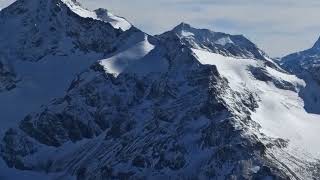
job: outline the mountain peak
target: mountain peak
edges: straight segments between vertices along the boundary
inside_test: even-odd
[[[187,37],[191,35],[196,36],[203,35],[207,36],[217,33],[213,31],[208,29],[204,29],[196,28],[189,24],[184,22],[180,23],[180,24],[173,28],[172,32],[174,32],[180,36],[184,36]]]
[[[207,29],[201,29],[192,27],[190,24],[183,22],[178,25],[171,30],[159,36],[163,38],[174,37],[178,37],[183,44],[191,48],[206,50],[212,52],[226,56],[232,56],[236,57],[249,58],[260,59],[264,60],[268,59],[266,54],[261,50],[252,42],[242,35],[232,35],[225,33],[221,32],[217,32]]]
[[[179,31],[180,30],[189,29],[193,27],[189,24],[184,22],[181,22],[180,24],[175,27],[174,28],[173,30]]]

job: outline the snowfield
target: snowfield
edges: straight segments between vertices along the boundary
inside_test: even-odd
[[[160,58],[156,52],[151,52],[154,50],[155,46],[150,43],[146,34],[140,33],[133,36],[128,40],[130,43],[121,48],[121,50],[115,53],[110,58],[104,59],[99,61],[104,68],[106,72],[112,74],[116,77],[123,72],[131,73],[132,74],[136,74],[140,76],[146,75],[149,73],[156,73],[163,72],[168,69],[168,64],[166,60]]]
[[[320,115],[307,113],[304,107],[304,101],[299,96],[298,92],[280,89],[276,87],[272,84],[255,79],[248,70],[250,66],[259,67],[263,66],[259,61],[251,59],[238,59],[208,52],[203,50],[193,49],[193,51],[199,59],[202,64],[209,64],[218,66],[217,67],[220,74],[228,79],[232,89],[240,92],[243,91],[248,90],[257,94],[260,99],[259,106],[254,113],[252,111],[252,119],[261,125],[261,132],[270,137],[288,139],[289,141],[289,145],[288,150],[295,153],[300,152],[303,154],[309,154],[314,160],[320,158],[320,144],[313,139],[317,137],[320,131]],[[304,81],[295,76],[277,71],[267,66],[267,71],[275,78],[285,80],[292,83],[298,88],[304,87],[305,85]]]

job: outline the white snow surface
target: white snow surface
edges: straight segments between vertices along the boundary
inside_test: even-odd
[[[167,61],[156,54],[157,53],[151,54],[152,50],[156,47],[150,43],[146,34],[140,33],[130,38],[129,41],[136,42],[118,52],[115,53],[117,54],[108,58],[100,61],[100,65],[104,66],[106,72],[117,76],[123,72],[132,73],[139,75],[145,75],[149,73],[163,72],[168,69],[168,65]]]
[[[195,36],[195,34],[189,31],[187,31],[183,30],[181,33],[182,36],[187,37],[191,37]]]
[[[80,16],[86,18],[90,18],[103,21],[111,24],[114,28],[123,30],[124,31],[125,31],[131,28],[133,26],[127,20],[121,17],[116,16],[109,12],[105,12],[107,13],[102,17],[98,17],[97,13],[84,8],[78,3],[73,2],[73,0],[62,0],[71,10]]]
[[[227,45],[228,44],[233,44],[233,41],[229,38],[231,37],[223,37],[219,39],[214,43],[219,44],[223,46]]]
[[[238,59],[230,57],[227,57],[201,50],[193,49],[201,64],[208,64],[215,65],[221,75],[227,78],[232,89],[243,93],[246,89],[256,93],[260,99],[259,106],[256,110],[256,112],[252,112],[252,119],[260,124],[262,127],[260,131],[269,137],[280,138],[289,140],[288,150],[295,153],[306,154],[311,160],[320,159],[320,142],[315,140],[319,136],[320,128],[320,115],[310,114],[305,111],[303,101],[296,92],[280,89],[276,87],[271,83],[260,81],[255,79],[248,70],[249,66],[259,67],[263,67],[262,63],[256,60],[248,59]],[[280,72],[272,68],[266,67],[267,71],[275,78],[285,80],[297,86],[305,86],[305,82],[295,76]]]

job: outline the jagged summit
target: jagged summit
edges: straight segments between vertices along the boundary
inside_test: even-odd
[[[188,30],[193,28],[190,24],[183,22],[180,23],[180,24],[173,28],[173,31],[179,32],[180,31],[186,29]]]
[[[182,34],[180,33],[184,31],[189,32],[195,32],[196,34],[200,31],[204,33],[211,34],[222,34],[232,36],[238,36],[244,38],[246,38],[242,35],[231,35],[226,33],[220,32],[216,32],[212,30],[203,28],[198,28],[194,27],[190,24],[185,22],[182,22],[176,26],[171,30],[177,33]]]
[[[263,60],[269,59],[268,56],[253,43],[242,35],[232,35],[220,32],[215,32],[211,30],[205,29],[201,29],[195,28],[188,24],[183,22],[171,30],[159,36],[168,38],[171,37],[176,36],[182,40],[184,44],[190,47],[200,49],[204,49],[227,56],[230,56],[246,58],[262,59]]]

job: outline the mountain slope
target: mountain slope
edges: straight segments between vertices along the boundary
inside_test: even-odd
[[[116,78],[110,74],[106,74],[103,66],[98,64],[82,74],[73,82],[68,92],[64,98],[58,99],[38,113],[27,116],[20,124],[20,130],[13,130],[7,131],[3,145],[3,156],[9,165],[22,169],[38,169],[49,172],[59,172],[63,169],[75,176],[87,179],[103,179],[103,177],[124,178],[148,178],[219,177],[223,178],[240,177],[286,177],[262,156],[265,147],[254,137],[248,136],[243,129],[252,128],[256,125],[248,116],[250,109],[254,109],[254,97],[250,94],[237,94],[230,89],[225,79],[221,78],[215,66],[200,64],[189,48],[180,48],[180,42],[170,42],[169,44],[159,45],[151,52],[163,57],[158,60],[169,62],[169,66],[164,72],[150,73],[146,76],[136,76],[136,73],[121,73]],[[227,104],[225,97],[234,98],[235,105]],[[12,147],[11,142],[15,144],[30,144],[27,146]],[[78,142],[74,144],[69,142]]]
[[[19,62],[10,64],[17,80],[17,87],[1,93],[1,98],[20,104],[16,97],[16,91],[28,92],[28,85],[32,82],[41,85],[39,89],[48,94],[31,108],[16,116],[13,112],[4,111],[12,121],[20,121],[18,126],[6,130],[0,145],[0,155],[9,167],[27,171],[48,174],[49,179],[83,179],[90,180],[113,179],[320,179],[319,158],[320,145],[314,139],[319,131],[319,115],[308,114],[305,110],[299,94],[306,85],[304,81],[284,71],[254,44],[242,36],[235,36],[191,27],[184,23],[170,31],[154,37],[146,34],[133,27],[127,28],[121,17],[118,26],[113,23],[116,18],[106,13],[110,18],[102,18],[100,13],[85,10],[75,1],[25,1],[21,0],[0,13],[7,14],[2,27],[13,25],[25,27],[21,24],[10,23],[16,19],[33,18],[42,23],[41,33],[35,37],[56,36],[64,36],[56,47],[66,56],[59,56],[57,50],[47,51],[50,44],[34,48],[37,52],[32,55],[25,49],[15,57],[7,58],[6,62]],[[56,33],[51,34],[45,30],[49,25],[35,17],[39,13],[55,19]],[[8,49],[21,38],[30,43],[29,37],[18,37],[3,42],[4,49]],[[70,27],[77,32],[77,36],[65,37]],[[57,4],[60,9],[54,17],[49,16]],[[58,82],[50,82],[58,73],[61,78]],[[26,107],[33,99],[23,99],[26,103],[21,107]],[[26,69],[31,75],[33,82],[27,79]],[[37,98],[42,93],[36,92],[31,98]],[[11,11],[20,13],[9,18]],[[18,30],[24,32],[32,26],[27,24],[26,29]],[[19,69],[18,63],[25,63]],[[8,57],[13,53],[5,52]],[[57,86],[60,90],[51,90]],[[80,67],[79,62],[85,63]],[[39,58],[40,53],[45,55]]]
[[[8,128],[14,126],[30,112],[37,111],[42,104],[46,104],[52,99],[63,95],[66,91],[68,86],[76,75],[83,70],[88,68],[91,64],[107,56],[110,52],[114,52],[117,48],[124,49],[134,45],[127,43],[126,47],[121,47],[126,38],[137,35],[144,36],[144,33],[131,26],[125,19],[115,16],[103,9],[99,9],[91,12],[81,7],[81,5],[75,1],[18,0],[10,6],[0,11],[0,76],[0,112],[1,116],[0,121],[1,126],[0,131],[1,140],[4,132]],[[1,159],[0,164],[0,179],[4,178],[15,179],[36,178],[43,179],[45,175],[37,175],[33,172],[29,173],[7,169]],[[47,180],[60,175],[48,176]],[[143,41],[143,39],[136,39],[135,43],[139,43],[139,40]],[[88,16],[89,13],[92,17]]]

